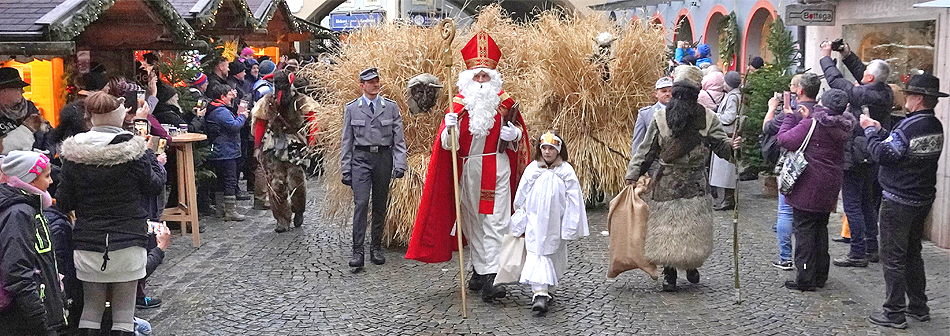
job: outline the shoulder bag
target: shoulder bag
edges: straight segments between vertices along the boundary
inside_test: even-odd
[[[784,155],[784,163],[781,170],[779,191],[784,194],[788,194],[808,164],[804,154],[806,148],[815,129],[817,124],[817,120],[812,120],[812,124],[802,144],[798,150],[793,152],[786,152]]]

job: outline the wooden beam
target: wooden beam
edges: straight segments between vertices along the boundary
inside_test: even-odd
[[[0,54],[7,55],[23,55],[27,56],[38,55],[74,55],[76,51],[76,43],[71,41],[55,42],[37,41],[39,42],[0,42]]]

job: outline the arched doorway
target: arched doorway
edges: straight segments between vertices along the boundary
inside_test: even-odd
[[[707,19],[706,28],[703,37],[703,42],[709,45],[711,49],[711,53],[710,57],[716,65],[717,64],[722,65],[722,60],[719,60],[719,44],[722,37],[720,34],[721,21],[728,14],[722,5],[716,5],[710,13]]]
[[[746,65],[751,58],[758,56],[762,57],[766,62],[772,61],[773,56],[768,49],[767,40],[770,33],[771,24],[774,20],[776,15],[773,6],[767,1],[759,1],[756,5],[748,19],[745,32],[745,41],[743,51],[742,64]]]
[[[653,25],[664,26],[663,18],[662,17],[659,12],[655,12],[650,22]]]
[[[686,41],[690,43],[696,42],[693,33],[693,26],[692,21],[688,13],[684,13],[681,11],[674,26],[674,34],[673,39],[675,44],[676,41]]]

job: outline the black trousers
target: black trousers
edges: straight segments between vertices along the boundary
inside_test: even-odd
[[[393,158],[391,149],[381,148],[376,153],[359,149],[353,149],[352,167],[351,171],[352,177],[352,186],[355,208],[353,219],[353,250],[362,250],[364,245],[368,211],[372,199],[372,206],[371,247],[378,247],[381,243],[387,209],[389,190],[393,167]]]
[[[885,312],[890,317],[904,314],[905,310],[917,314],[929,314],[928,299],[925,293],[926,283],[924,264],[921,255],[921,242],[925,220],[933,205],[915,206],[904,205],[884,198],[881,203],[880,216],[881,254],[883,265],[883,271],[886,288],[886,299],[883,306]]]
[[[793,208],[793,233],[795,238],[794,261],[797,271],[796,281],[800,287],[819,287],[824,286],[828,278],[830,263],[830,256],[828,250],[828,226],[830,212],[809,212]]]

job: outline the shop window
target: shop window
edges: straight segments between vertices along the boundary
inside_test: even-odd
[[[922,72],[933,73],[935,60],[936,24],[935,20],[866,24],[843,25],[843,39],[851,46],[852,50],[862,61],[866,63],[874,59],[882,59],[887,61],[892,68],[892,73],[888,81],[892,83],[901,82],[906,83],[912,75]]]

